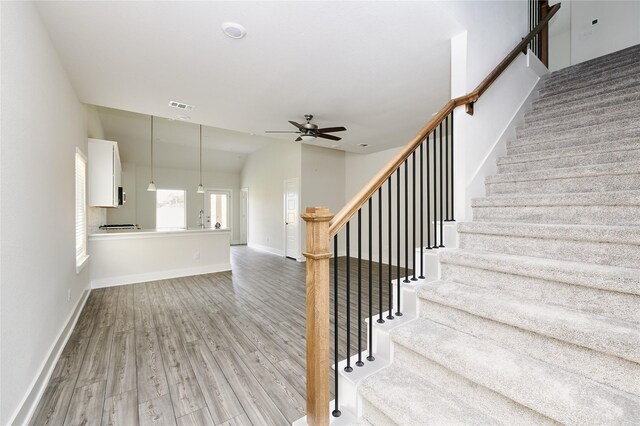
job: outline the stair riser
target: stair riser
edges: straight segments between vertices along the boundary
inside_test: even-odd
[[[488,416],[499,419],[503,422],[510,424],[553,424],[552,420],[500,394],[469,380],[401,345],[394,345],[394,363],[416,373],[415,374],[473,406]]]
[[[640,100],[640,85],[608,93],[595,99],[590,99],[587,104],[581,100],[542,109],[535,108],[525,113],[524,120],[524,124],[544,123],[559,117],[563,117],[570,119],[588,114],[605,112],[627,102],[632,102]]]
[[[630,190],[635,190],[640,189],[640,174],[622,174],[620,175],[604,175],[567,178],[533,180],[527,181],[505,182],[487,183],[486,186],[487,195],[510,194],[529,194],[562,193],[599,192]]]
[[[562,105],[568,102],[579,101],[586,104],[592,100],[598,100],[602,96],[623,89],[628,89],[638,85],[640,82],[640,77],[632,75],[587,87],[560,94],[542,97],[532,103],[532,107],[536,109],[542,109]]]
[[[546,280],[523,275],[502,272],[489,269],[484,269],[456,264],[445,263],[441,264],[442,272],[442,279],[480,287],[510,294],[514,296],[562,306],[625,321],[640,323],[640,312],[637,308],[640,304],[640,296],[631,294],[592,288],[590,282],[584,282],[582,286],[569,284],[563,282]]]
[[[586,241],[564,240],[482,234],[460,233],[460,247],[468,249],[527,256],[548,258],[597,264],[636,268],[640,267],[640,246],[627,244]]]
[[[613,68],[599,72],[595,72],[580,76],[579,78],[570,78],[560,81],[553,81],[546,84],[540,91],[540,96],[555,95],[575,90],[581,89],[606,82],[616,79],[637,74],[640,70],[640,62],[637,61],[619,65]]]
[[[628,61],[637,59],[640,49],[636,46],[626,49],[585,62],[553,72],[549,77],[549,81],[557,80],[568,77],[573,78],[582,74],[608,66],[610,64],[624,63]]]
[[[597,134],[592,136],[575,138],[560,140],[555,140],[552,138],[546,141],[540,141],[530,144],[516,146],[507,144],[507,153],[509,156],[514,155],[540,153],[546,151],[564,149],[585,147],[585,149],[589,149],[590,145],[603,145],[609,143],[613,145],[620,144],[628,145],[640,143],[640,129],[634,128],[630,128],[610,134],[606,133]]]
[[[558,157],[543,159],[532,161],[498,165],[498,170],[499,174],[508,173],[518,173],[542,170],[577,167],[581,166],[601,164],[619,163],[627,161],[640,161],[640,145],[637,149],[625,150],[597,153],[591,153],[584,155],[578,155]]]
[[[640,226],[640,206],[605,206],[601,205],[589,206],[559,206],[519,206],[473,207],[473,213],[474,221],[489,222],[503,222],[563,224],[579,224],[610,225],[614,226],[621,225],[631,225]]]
[[[565,117],[561,115],[553,119],[542,122],[538,122],[519,126],[516,131],[516,135],[517,139],[522,139],[535,137],[541,134],[558,133],[564,132],[585,127],[605,125],[613,126],[636,118],[640,115],[640,103],[626,103],[623,107],[612,108],[609,112],[603,111],[603,114],[586,114],[575,117]]]
[[[640,384],[634,379],[640,372],[640,365],[623,359],[529,331],[475,315],[469,312],[426,300],[421,298],[421,307],[422,317],[478,337],[492,341],[506,348],[529,356],[551,364],[601,383],[605,383],[616,389],[637,394],[640,390]]]
[[[363,417],[373,425],[385,425],[392,426],[398,424],[394,422],[371,403],[365,399],[363,399]]]
[[[566,139],[587,138],[597,136],[604,137],[608,137],[610,141],[616,140],[616,133],[623,129],[636,128],[640,127],[640,123],[637,118],[626,118],[624,119],[587,126],[574,128],[566,130],[554,131],[553,129],[549,129],[527,136],[518,137],[507,145],[514,146],[525,145],[548,141],[550,139],[561,140]]]

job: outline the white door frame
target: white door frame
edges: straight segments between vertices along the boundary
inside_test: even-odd
[[[239,234],[240,244],[248,244],[249,238],[249,188],[247,187],[240,190],[241,194],[239,202],[240,203],[239,208],[239,218],[240,222],[239,227]],[[242,202],[243,194],[246,194],[245,201],[246,199],[245,213],[245,217],[243,221],[242,214],[243,207]],[[243,238],[243,227],[244,229],[244,241]]]
[[[221,192],[228,193],[229,199],[227,205],[227,209],[228,229],[233,233],[233,205],[232,207],[233,199],[233,190],[229,188],[205,188],[205,193],[203,194],[204,202],[204,209],[207,221],[206,227],[210,228],[214,227],[215,222],[211,221],[210,215],[210,204],[208,203],[207,194],[210,192]]]
[[[300,246],[301,242],[300,233],[300,188],[299,178],[285,179],[283,185],[283,224],[284,246],[284,257],[291,257],[296,260],[300,260],[301,256],[301,250]],[[295,183],[297,190],[297,210],[296,214],[297,226],[297,243],[295,248],[294,246],[295,256],[287,256],[288,249],[287,236],[287,183]]]

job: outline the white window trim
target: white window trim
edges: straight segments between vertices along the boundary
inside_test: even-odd
[[[87,214],[87,174],[88,162],[87,158],[78,147],[75,148],[74,165],[74,183],[75,201],[74,205],[76,209],[76,216],[77,214],[77,164],[76,164],[78,157],[84,162],[85,175],[84,176],[84,228],[84,252],[78,255],[77,249],[77,227],[78,223],[77,218],[75,215],[76,243],[75,247],[76,251],[76,274],[79,274],[87,264],[89,259],[88,249]]]

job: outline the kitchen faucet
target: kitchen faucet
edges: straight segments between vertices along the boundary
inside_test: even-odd
[[[203,229],[205,228],[204,215],[205,214],[203,210],[201,209],[199,212],[198,226],[200,226],[202,230]]]

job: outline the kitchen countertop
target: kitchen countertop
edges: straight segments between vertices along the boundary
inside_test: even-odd
[[[129,237],[140,238],[158,236],[167,236],[190,235],[201,233],[227,233],[232,232],[230,228],[223,229],[205,228],[203,229],[198,227],[185,229],[181,228],[169,229],[129,229],[107,230],[99,230],[89,234],[89,239],[98,239],[114,237]]]

